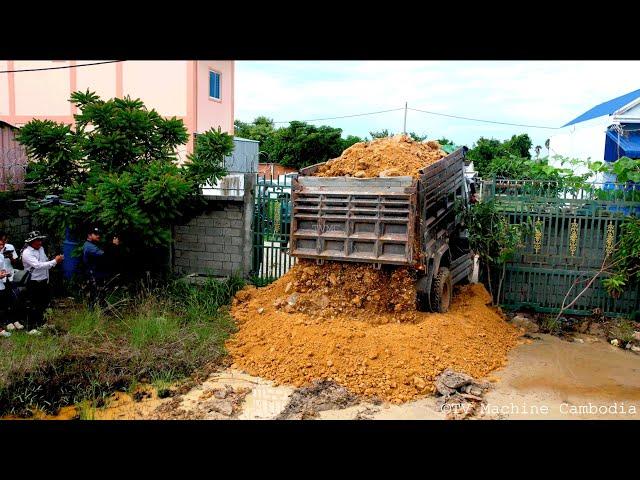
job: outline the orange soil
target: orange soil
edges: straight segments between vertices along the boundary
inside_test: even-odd
[[[327,177],[342,176],[351,176],[363,178],[383,176],[419,176],[418,170],[439,160],[447,155],[441,148],[437,141],[432,140],[425,143],[417,142],[407,135],[397,135],[392,137],[376,139],[370,142],[362,142],[354,144],[343,152],[340,157],[327,161],[325,165],[319,167],[315,175]]]
[[[479,378],[504,365],[508,351],[518,342],[519,332],[488,305],[490,297],[482,285],[476,284],[459,288],[448,314],[433,314],[418,312],[413,309],[413,289],[407,290],[409,275],[401,269],[393,275],[383,272],[365,273],[367,266],[328,264],[328,273],[319,274],[318,267],[301,262],[279,280],[264,288],[247,287],[236,294],[231,311],[238,323],[239,330],[227,343],[227,348],[234,361],[234,367],[281,384],[303,385],[317,378],[331,379],[358,394],[379,397],[396,404],[434,392],[434,379],[447,367]],[[341,305],[355,294],[363,301]],[[313,302],[325,296],[319,306]]]

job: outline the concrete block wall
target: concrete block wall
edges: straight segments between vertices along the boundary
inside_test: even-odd
[[[32,222],[29,211],[23,207],[17,207],[12,210],[8,216],[0,219],[0,230],[4,230],[8,232],[10,243],[14,245],[17,249],[21,248],[27,235],[32,229]]]
[[[251,222],[253,214],[253,195],[254,175],[247,175],[245,179],[245,191],[243,197],[207,197],[207,208],[203,213],[184,224],[174,226],[173,266],[175,271],[182,274],[205,274],[217,276],[228,276],[234,273],[247,278],[251,265],[251,253],[252,249]]]

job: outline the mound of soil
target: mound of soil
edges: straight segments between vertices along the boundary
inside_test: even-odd
[[[409,135],[398,135],[391,137],[375,139],[370,142],[359,142],[346,149],[339,157],[328,161],[316,171],[315,175],[324,177],[349,176],[363,178],[383,176],[409,176],[418,177],[418,169],[436,162],[447,155],[440,147],[439,143],[434,140],[424,143],[415,141]]]
[[[299,264],[293,273],[264,288],[245,288],[236,295],[231,310],[240,330],[225,344],[234,362],[234,367],[281,384],[290,384],[300,387],[318,379],[325,379],[337,383],[357,395],[381,398],[394,403],[400,403],[435,392],[435,378],[448,367],[479,379],[505,364],[508,351],[518,343],[519,332],[490,307],[490,296],[481,284],[468,285],[459,289],[447,314],[430,314],[410,310],[407,302],[395,300],[404,294],[387,283],[371,284],[372,291],[380,292],[380,300],[363,300],[361,307],[349,306],[343,311],[338,310],[336,300],[367,289],[364,285],[366,280],[348,277],[346,270],[340,272],[344,277],[331,288],[330,274],[313,278],[307,265]],[[322,315],[322,309],[300,311],[306,300],[323,296],[334,303],[330,315]],[[394,312],[397,304],[413,321],[398,321],[399,312]],[[286,295],[295,297],[283,307],[277,301]],[[394,313],[384,309],[385,302],[392,302]],[[325,285],[317,288],[313,284]]]
[[[306,313],[310,319],[328,319],[340,317],[354,318],[374,323],[411,322],[416,320],[415,299],[415,283],[409,268],[389,268],[376,270],[367,264],[356,264],[341,262],[328,262],[323,265],[317,265],[313,261],[301,260],[290,271],[278,280],[264,289],[264,299],[272,306],[287,313],[296,312]],[[242,293],[235,301],[241,301]]]

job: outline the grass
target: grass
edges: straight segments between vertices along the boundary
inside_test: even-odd
[[[632,341],[635,329],[635,324],[630,320],[626,319],[622,319],[615,322],[610,328],[609,335],[613,338],[620,340],[626,344]]]
[[[224,281],[209,279],[197,286],[183,281],[174,281],[164,286],[145,285],[134,293],[121,292],[108,309],[91,311],[78,302],[70,308],[54,308],[49,315],[48,328],[39,336],[29,336],[20,331],[0,342],[0,414],[25,414],[35,408],[51,414],[62,406],[90,402],[92,407],[99,407],[116,390],[134,392],[140,383],[152,383],[159,394],[166,394],[171,384],[210,364],[215,364],[225,354],[224,341],[236,329],[227,308],[235,292],[245,284],[241,280],[233,277]],[[91,416],[89,408],[81,407]]]
[[[542,318],[540,325],[543,332],[557,335],[562,332],[562,322],[559,318],[558,320],[555,315],[547,315]]]

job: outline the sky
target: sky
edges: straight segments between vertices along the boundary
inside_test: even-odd
[[[305,120],[404,108],[405,102],[412,108],[495,121],[551,127],[560,127],[595,105],[640,88],[640,61],[237,61],[235,79],[235,119],[250,121],[261,114],[278,121]],[[446,137],[458,144],[470,146],[481,136],[503,140],[514,134],[529,133],[534,145],[543,145],[555,130],[490,124],[431,115],[409,110],[407,114],[407,131],[434,138]],[[404,115],[403,110],[368,116],[311,122],[317,125],[328,125],[343,129],[343,135],[369,136],[369,131],[387,129],[394,133],[402,132]]]

